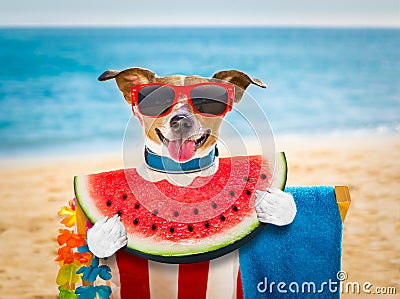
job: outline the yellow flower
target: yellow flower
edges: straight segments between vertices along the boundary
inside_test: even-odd
[[[64,224],[65,226],[70,227],[74,226],[76,221],[76,213],[74,207],[73,201],[71,199],[69,202],[69,207],[65,206],[62,207],[58,213],[59,216],[65,217],[60,223]]]
[[[74,263],[70,264],[66,264],[60,267],[56,280],[57,285],[64,285],[68,283],[71,285],[77,283],[81,278],[82,274],[76,274],[77,270],[83,266],[78,262],[80,261],[75,261]]]

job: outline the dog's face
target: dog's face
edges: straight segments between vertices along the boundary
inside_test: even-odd
[[[178,162],[185,162],[195,158],[202,157],[208,154],[214,147],[218,139],[220,127],[225,114],[217,115],[205,115],[197,113],[189,101],[188,95],[184,94],[180,94],[172,107],[167,114],[156,117],[150,117],[143,114],[135,103],[132,108],[134,113],[138,118],[143,127],[146,138],[145,142],[146,146],[154,152],[160,155],[169,157]],[[250,78],[249,76],[241,72],[234,70],[218,72],[210,78],[206,78],[198,76],[187,76],[177,75],[162,77],[158,77],[151,71],[139,68],[132,68],[122,71],[106,71],[99,78],[100,81],[115,79],[119,88],[123,94],[126,101],[132,105],[132,100],[131,91],[133,86],[145,84],[156,83],[183,86],[188,86],[201,83],[220,81],[230,83],[235,86],[234,102],[238,103],[241,99],[244,91],[251,83],[264,88],[267,86],[259,80]]]

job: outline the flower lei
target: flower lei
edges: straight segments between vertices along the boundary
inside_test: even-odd
[[[99,278],[105,281],[111,279],[111,270],[108,266],[104,265],[99,266],[99,258],[94,256],[89,250],[86,240],[74,230],[64,229],[59,229],[59,234],[57,240],[60,246],[56,260],[60,266],[56,280],[59,291],[59,299],[66,299],[93,299],[97,298],[102,299],[109,299],[111,294],[111,288],[106,285],[97,285],[96,281]],[[76,222],[76,199],[68,201],[68,206],[63,206],[58,212],[58,216],[65,217],[59,222],[69,228],[74,227]],[[81,280],[83,284],[75,289],[75,285]],[[91,225],[87,223],[87,229]]]

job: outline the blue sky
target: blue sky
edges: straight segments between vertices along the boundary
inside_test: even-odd
[[[130,0],[70,0],[66,1],[48,0],[0,0],[0,26],[27,26],[31,25],[40,26],[70,26],[98,26],[175,25],[260,25],[283,26],[337,26],[400,27],[400,0],[229,0],[203,0],[199,1],[163,0],[144,1]]]

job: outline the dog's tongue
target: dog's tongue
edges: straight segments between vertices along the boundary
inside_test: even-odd
[[[181,140],[170,140],[168,146],[168,150],[172,158],[178,161],[185,161],[190,159],[194,155],[195,149],[195,142],[191,140],[186,140],[182,142]]]

